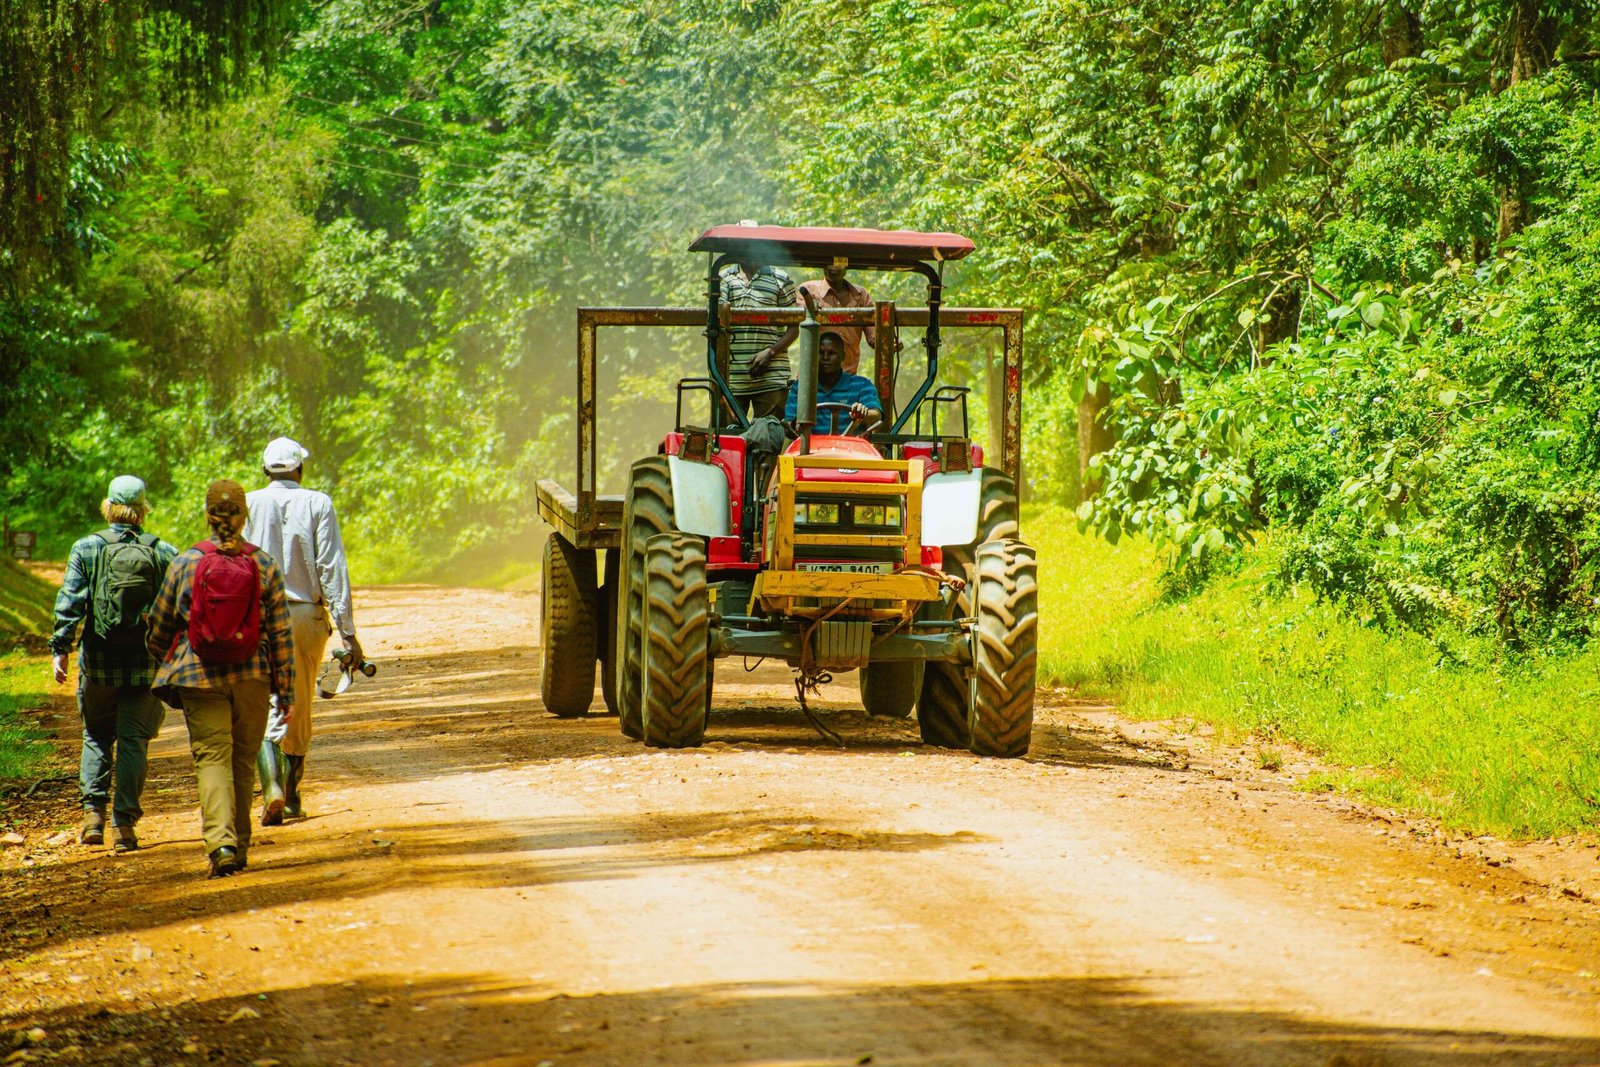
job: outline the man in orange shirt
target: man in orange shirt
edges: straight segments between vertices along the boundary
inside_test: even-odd
[[[803,283],[799,288],[810,291],[818,308],[873,308],[874,302],[867,290],[845,278],[846,269],[842,267],[826,267],[824,271],[824,278]],[[830,324],[827,329],[838,334],[844,346],[843,372],[850,374],[858,374],[861,342],[864,336],[869,346],[875,346],[876,336],[874,326],[860,327]],[[795,304],[803,306],[803,299],[797,294]]]

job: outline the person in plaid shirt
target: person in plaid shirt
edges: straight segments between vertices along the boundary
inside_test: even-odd
[[[204,554],[197,546],[178,555],[169,568],[152,610],[148,642],[150,654],[160,660],[153,691],[169,706],[183,709],[196,766],[201,806],[202,832],[212,877],[231,875],[247,866],[256,757],[266,731],[271,697],[276,694],[285,719],[293,715],[294,665],[292,634],[283,577],[273,557],[241,539],[248,512],[245,492],[236,482],[220,480],[212,484],[206,495],[206,517],[212,531],[211,540],[224,555],[251,554],[260,584],[261,642],[254,656],[239,665],[203,661],[188,644],[188,625],[195,571]]]
[[[79,841],[93,845],[102,844],[115,767],[114,809],[115,850],[122,853],[138,848],[135,826],[142,815],[141,798],[147,775],[149,742],[158,734],[166,713],[150,690],[157,662],[148,654],[142,632],[117,641],[100,637],[94,619],[94,581],[107,545],[117,542],[142,541],[152,547],[163,572],[177,553],[175,547],[143,533],[142,524],[148,512],[144,482],[128,474],[113,479],[100,509],[110,528],[74,543],[54,608],[55,623],[51,641],[54,680],[60,685],[68,679],[68,659],[75,646],[79,648],[78,704],[82,723],[79,791],[86,817]]]

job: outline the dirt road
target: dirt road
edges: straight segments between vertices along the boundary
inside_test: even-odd
[[[1163,731],[1121,725],[1109,712],[1045,700],[1029,760],[1004,762],[921,748],[912,721],[866,721],[843,684],[823,707],[849,747],[831,748],[794,711],[785,672],[722,664],[708,746],[691,752],[653,752],[620,737],[614,718],[556,721],[537,707],[536,600],[522,594],[402,587],[363,593],[358,608],[369,653],[384,665],[378,678],[318,707],[306,820],[258,835],[247,874],[206,882],[182,719],[171,717],[156,746],[142,852],[128,857],[71,846],[12,848],[0,856],[0,1012],[25,1056],[45,1062],[331,1064],[1293,1064],[1600,1063],[1600,907],[1470,847],[1288,788],[1292,773],[1260,773]],[[55,820],[74,818],[64,790]]]

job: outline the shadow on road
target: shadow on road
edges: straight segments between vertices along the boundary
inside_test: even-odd
[[[1023,1064],[1150,1065],[1188,1064],[1442,1067],[1467,1063],[1542,1065],[1589,1061],[1600,1054],[1600,1042],[1531,1034],[1373,1027],[1174,1000],[1161,994],[1162,981],[1114,977],[1002,979],[941,984],[822,986],[782,983],[696,986],[578,997],[534,984],[511,985],[464,976],[449,980],[418,981],[378,978],[276,990],[261,996],[197,1000],[162,1010],[70,1011],[28,1018],[58,1047],[72,1040],[96,1063],[169,1062],[185,1052],[214,1062],[247,1063],[399,1065],[668,1064],[777,1065],[783,1064],[966,1065]]]
[[[104,937],[233,914],[331,899],[345,901],[410,889],[483,889],[622,879],[653,870],[731,861],[766,853],[810,851],[916,852],[987,840],[971,831],[942,834],[881,831],[736,812],[710,811],[691,813],[481,821],[417,822],[332,836],[299,836],[294,830],[257,830],[248,873],[221,881],[203,881],[197,841],[142,852],[135,863],[88,859],[38,871],[30,888],[33,905],[15,911],[16,930],[30,931],[0,944],[0,961],[38,954],[73,938]]]

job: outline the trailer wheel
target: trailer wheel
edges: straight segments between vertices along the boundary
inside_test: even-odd
[[[541,698],[545,708],[557,716],[568,717],[584,714],[592,701],[594,686],[594,651],[599,618],[594,553],[578,549],[558,533],[548,535],[543,556],[541,594],[541,641],[542,647]]]
[[[974,560],[976,547],[986,542],[1017,537],[1019,530],[1018,506],[1014,480],[1001,471],[985,467],[981,472],[979,513],[976,539],[972,546],[951,546],[944,549],[944,570],[966,581],[966,587],[954,604],[955,618],[973,615]],[[943,747],[966,748],[970,742],[968,727],[970,696],[970,680],[962,664],[927,660],[918,707],[919,726],[923,742]]]
[[[643,741],[652,747],[675,748],[699,746],[704,740],[709,698],[708,636],[710,615],[703,540],[685,533],[665,533],[650,538],[647,543],[644,591],[644,639],[642,653],[642,713]]]
[[[859,670],[859,688],[863,706],[869,715],[882,717],[905,718],[911,714],[923,685],[923,662],[915,660],[870,663]]]
[[[975,659],[968,724],[971,751],[982,756],[1017,757],[1028,751],[1034,714],[1037,655],[1037,566],[1034,550],[1016,539],[989,541],[978,547],[976,558],[976,608]]]
[[[643,644],[646,544],[652,536],[671,531],[674,525],[671,482],[668,461],[659,455],[634,462],[625,499],[618,577],[616,632],[616,699],[621,731],[635,740],[643,737],[641,659]]]
[[[603,570],[604,582],[600,590],[599,601],[602,611],[599,630],[597,654],[600,662],[601,688],[604,703],[608,713],[616,715],[618,707],[616,684],[616,662],[618,567],[619,551],[614,549],[606,552]]]

